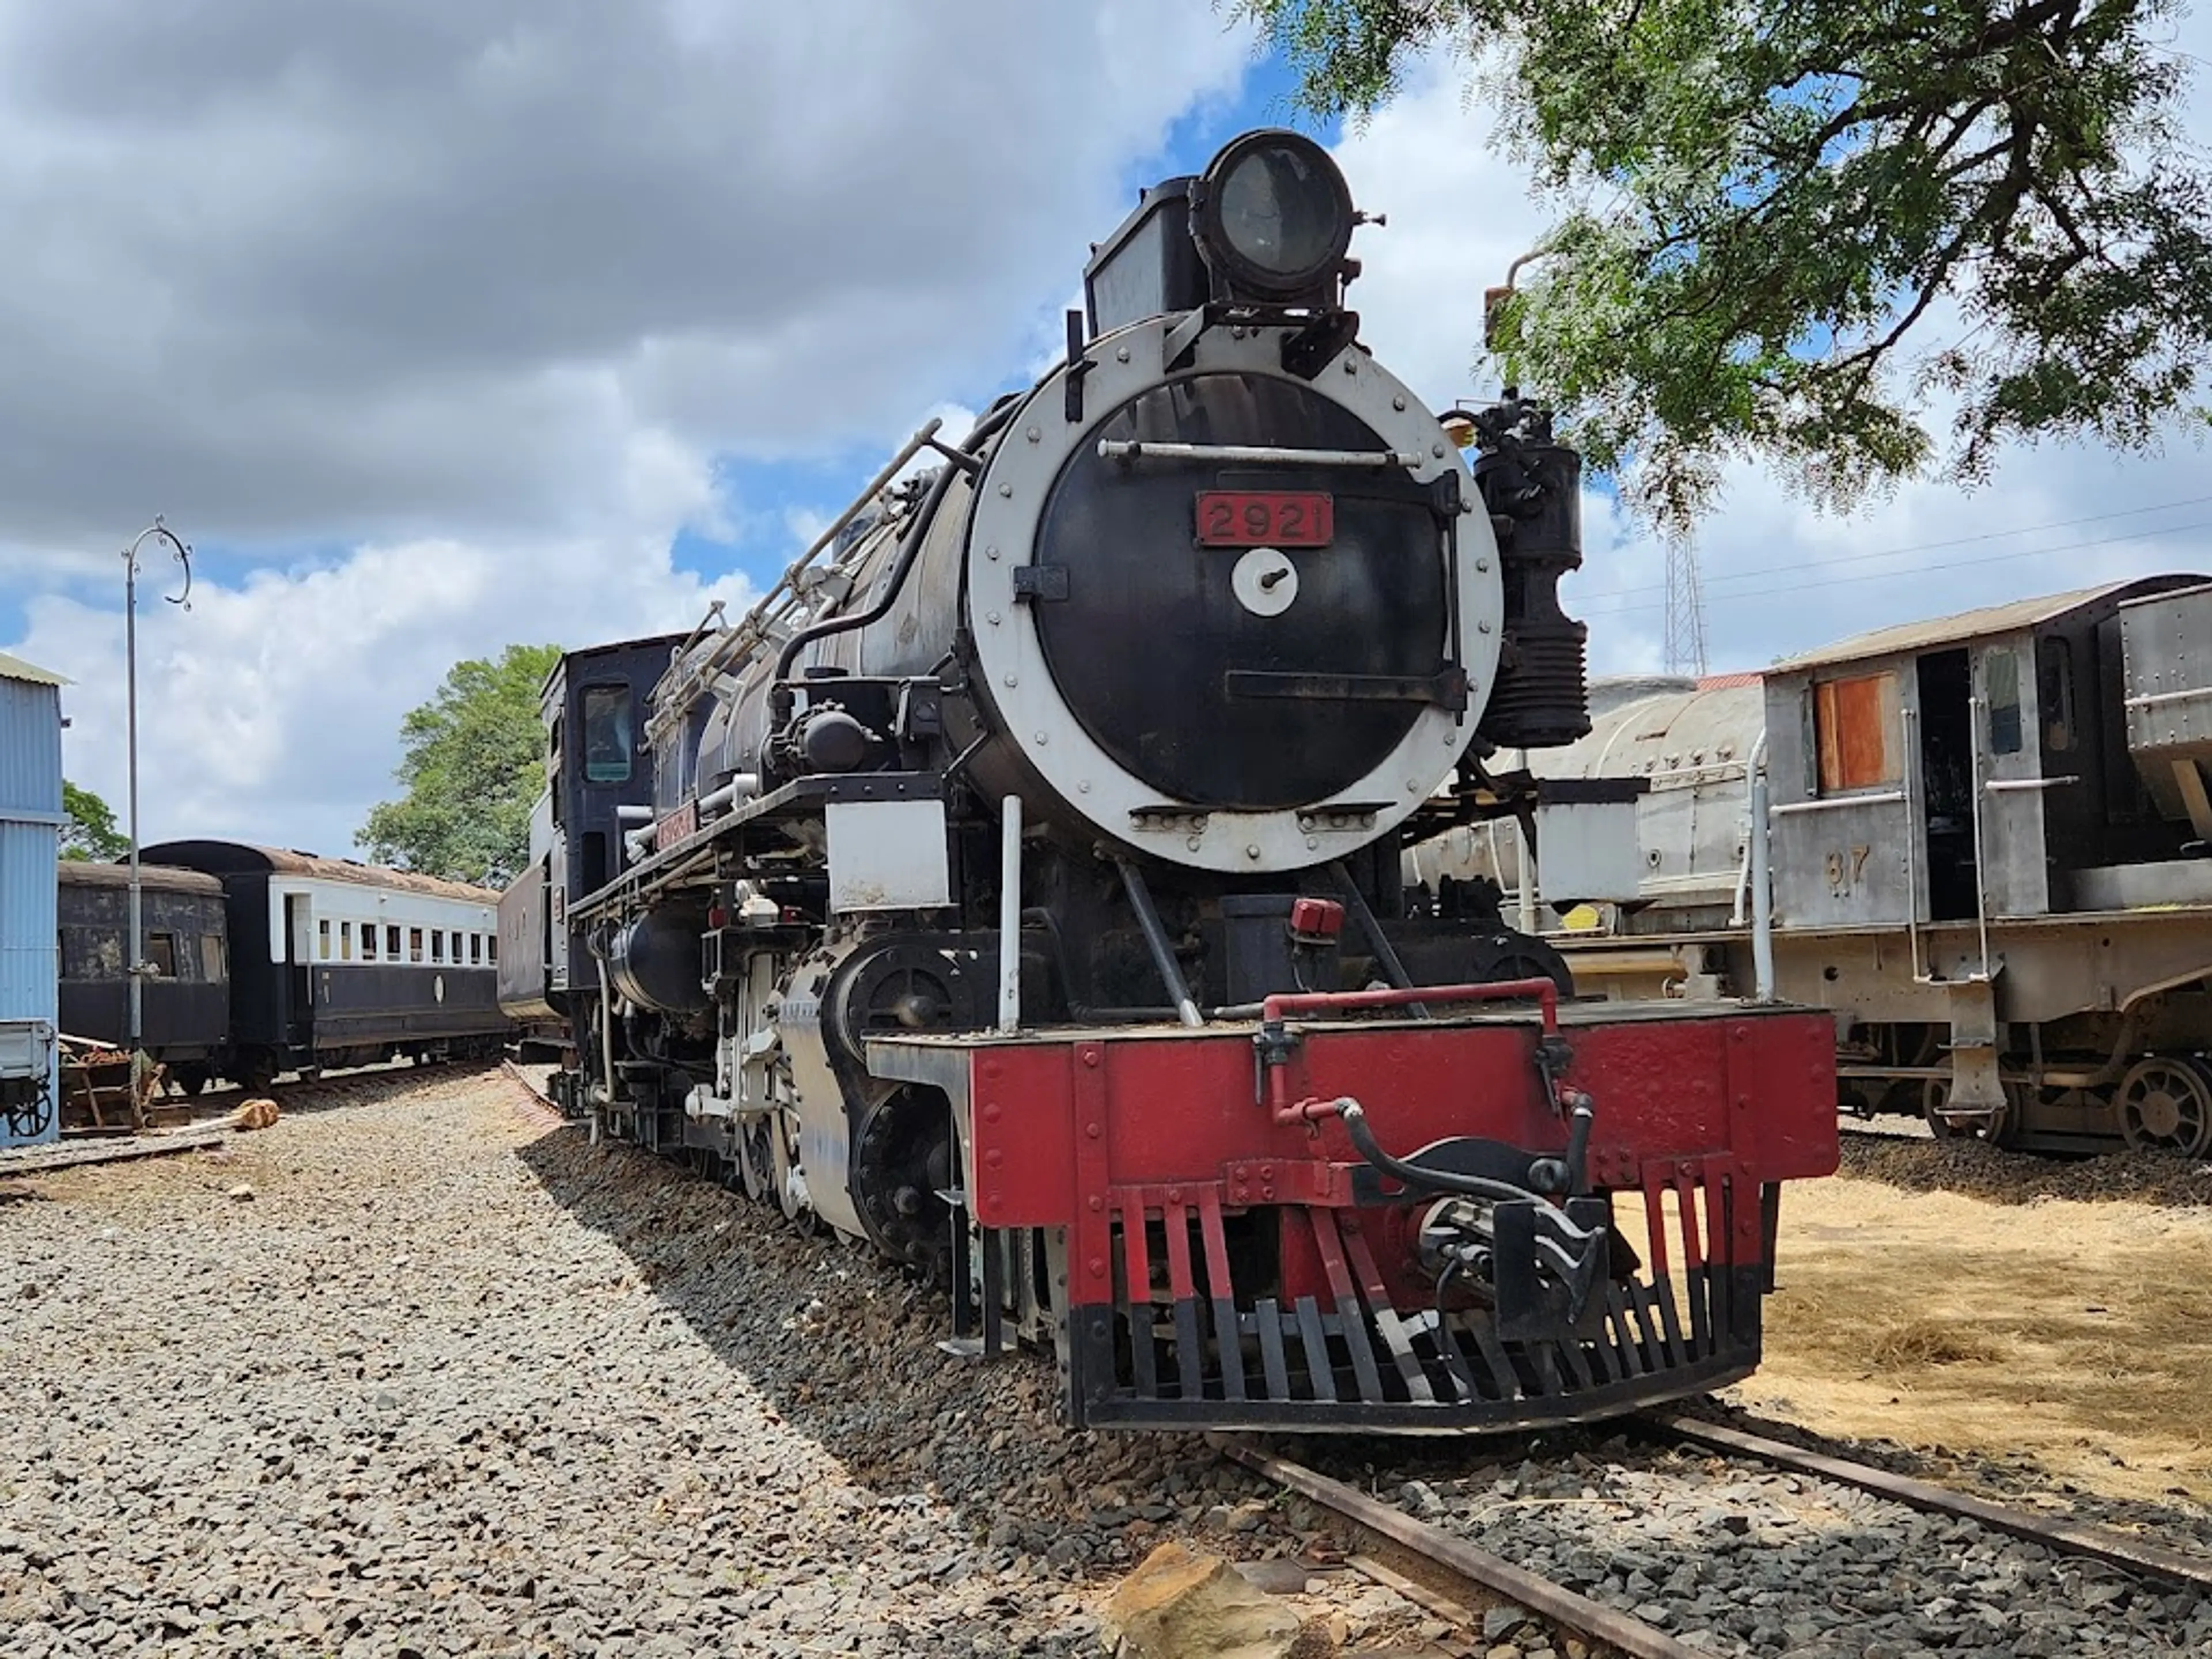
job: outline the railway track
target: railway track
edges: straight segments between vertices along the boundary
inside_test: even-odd
[[[1466,1610],[1510,1602],[1587,1644],[1638,1659],[1711,1659],[1714,1655],[1791,1656],[1795,1659],[1915,1659],[1924,1654],[2036,1655],[2203,1653],[2212,1650],[2212,1553],[2187,1553],[2130,1533],[2027,1510],[1698,1419],[1670,1415],[1631,1418],[1620,1425],[1662,1450],[1686,1446],[1715,1460],[1691,1481],[1690,1506],[1709,1500],[1710,1536],[1683,1538],[1674,1557],[1605,1546],[1577,1524],[1589,1553],[1638,1561],[1623,1585],[1588,1571],[1542,1571],[1519,1529],[1493,1524],[1500,1503],[1455,1505],[1438,1492],[1449,1480],[1404,1480],[1396,1502],[1237,1437],[1208,1437],[1229,1458],[1395,1548],[1417,1581],[1366,1559],[1354,1564],[1401,1591],[1425,1589],[1431,1607],[1480,1634],[1480,1617]],[[1942,1553],[1920,1561],[1931,1582],[1918,1590],[1875,1561],[1869,1596],[1815,1548],[1821,1511],[1871,1536],[1879,1528]],[[1776,1574],[1745,1595],[1735,1631],[1706,1618],[1716,1554],[1762,1554],[1806,1569],[1803,1583],[1784,1591]],[[1741,1473],[1747,1465],[1761,1478],[1795,1484],[1802,1513],[1793,1527],[1778,1513],[1744,1514]],[[1942,1560],[1997,1565],[2014,1589],[2002,1603],[1970,1589]],[[1608,1500],[1584,1493],[1533,1496],[1532,1504],[1583,1510]],[[1370,1475],[1366,1485],[1390,1488],[1393,1477]],[[1896,1518],[1928,1517],[1917,1529]]]

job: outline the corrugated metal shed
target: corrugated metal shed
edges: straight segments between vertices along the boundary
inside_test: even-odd
[[[0,1019],[42,1020],[51,1027],[58,1021],[57,870],[63,814],[59,678],[12,657],[0,657]],[[51,1140],[58,1136],[58,1114],[50,1114],[45,1130],[31,1140]],[[0,1145],[20,1144],[0,1119]],[[50,1098],[58,1097],[58,1078],[50,1078]]]
[[[2029,598],[1937,618],[1894,626],[1856,635],[1774,665],[1768,673],[1799,671],[1948,646],[2037,627],[2092,601],[2136,592],[2146,594],[2204,580],[2201,576],[2161,575],[2107,583],[2060,593]]]

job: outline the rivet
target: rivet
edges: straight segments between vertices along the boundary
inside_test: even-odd
[[[986,556],[988,559],[994,561],[998,560],[1000,556],[1000,549],[994,545],[988,545],[986,550]]]
[[[1079,793],[1090,793],[1091,787],[1091,781],[1086,779],[1079,781],[1078,787]]]
[[[1275,1196],[1275,1189],[1271,1184],[1261,1188],[1261,1196],[1264,1200],[1273,1200]]]
[[[1004,1164],[1003,1152],[996,1147],[987,1151],[985,1157],[986,1165],[992,1167],[997,1167]]]
[[[985,1105],[983,1115],[987,1121],[998,1121],[1002,1115],[1002,1108],[996,1101]]]
[[[1004,1206],[1003,1193],[994,1189],[988,1192],[986,1195],[986,1203],[988,1209],[994,1212]]]
[[[1261,1167],[1260,1173],[1261,1178],[1264,1181],[1273,1181],[1275,1172],[1272,1164],[1264,1164]]]
[[[1117,362],[1126,363],[1130,361],[1130,351],[1127,346],[1118,347],[1115,355]]]
[[[1261,855],[1261,849],[1258,844],[1249,844],[1246,849],[1248,857],[1254,860],[1259,859]]]
[[[1045,732],[1040,731],[1034,734],[1034,742],[1039,745],[1044,745],[1048,740],[1048,735]]]
[[[1478,632],[1487,635],[1492,630],[1492,624],[1487,621],[1482,621],[1478,623]]]
[[[1490,568],[1490,561],[1486,558],[1479,558],[1476,562],[1476,568],[1478,572],[1486,573]],[[993,550],[993,556],[995,556],[995,550]]]
[[[1086,1125],[1086,1137],[1096,1139],[1101,1137],[1103,1131],[1101,1124],[1094,1121]]]
[[[1407,406],[1407,402],[1402,394],[1393,398],[1392,402],[1394,410],[1403,412]]]
[[[989,624],[994,626],[1000,625],[1001,622],[1001,614],[995,611],[987,613],[987,620]]]
[[[1011,497],[1013,492],[1012,485],[1009,483],[1001,483],[999,486],[999,492],[1001,497]]]
[[[1305,845],[1309,850],[1317,849],[1320,845],[1319,837],[1310,836],[1305,838]]]
[[[1344,373],[1347,375],[1357,375],[1357,366],[1356,362],[1353,358],[1347,356],[1343,363]]]
[[[1028,441],[1034,444],[1041,441],[1041,431],[1036,426],[1030,426],[1026,429],[1025,435]]]
[[[1010,673],[1003,677],[1003,684],[1009,688],[1018,685],[1018,676]]]
[[[1103,1277],[1105,1273],[1105,1265],[1102,1258],[1092,1257],[1088,1264],[1090,1273],[1092,1277]]]
[[[1186,844],[1188,849],[1194,852],[1201,849],[1203,844],[1202,838],[1197,836],[1191,836],[1187,838]]]
[[[1103,1198],[1094,1194],[1089,1200],[1089,1207],[1094,1212],[1102,1212],[1104,1206]]]
[[[1446,455],[1446,447],[1442,442],[1432,444],[1431,453],[1433,458],[1440,459]]]

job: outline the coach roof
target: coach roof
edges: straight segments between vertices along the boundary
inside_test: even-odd
[[[347,860],[319,856],[299,851],[221,841],[187,840],[159,844],[142,849],[142,857],[220,874],[265,872],[273,875],[343,882],[368,887],[410,892],[484,905],[497,903],[498,890]]]

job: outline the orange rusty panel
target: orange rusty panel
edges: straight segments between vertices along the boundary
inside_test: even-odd
[[[1897,707],[1894,675],[1884,673],[1823,682],[1815,686],[1815,722],[1819,751],[1820,787],[1823,793],[1870,787],[1896,781],[1890,738]]]

